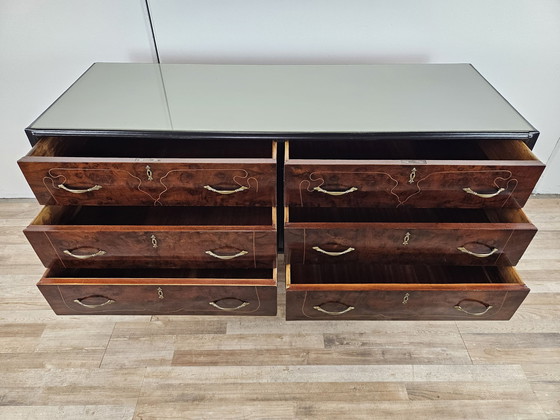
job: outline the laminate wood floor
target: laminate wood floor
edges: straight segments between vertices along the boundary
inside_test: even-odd
[[[279,314],[275,317],[92,316],[55,316],[35,286],[44,269],[21,232],[41,207],[32,200],[0,200],[0,419],[147,419],[166,418],[195,419],[291,419],[295,418],[348,419],[560,419],[560,199],[556,197],[531,198],[525,211],[540,230],[517,269],[532,291],[511,321],[419,322],[365,321],[353,322],[285,322],[283,294],[279,296]]]

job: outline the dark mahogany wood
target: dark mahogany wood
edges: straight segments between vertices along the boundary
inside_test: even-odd
[[[286,163],[285,188],[285,206],[301,206],[388,207],[397,208],[402,206],[423,208],[438,207],[465,208],[500,207],[521,208],[525,204],[544,168],[540,163],[526,162],[516,165],[511,164],[495,165],[471,165],[463,163],[403,165],[401,162],[392,164],[352,163],[337,161],[327,164],[294,161]],[[493,194],[504,188],[499,194],[490,198],[484,198],[465,192],[465,187],[481,194]],[[317,191],[316,187],[331,192],[342,192],[357,189],[346,194],[335,196]],[[409,183],[410,177],[413,172],[417,174],[414,183]]]
[[[218,208],[148,207],[144,208],[124,207],[97,207],[65,208],[47,206],[35,220],[24,232],[46,268],[59,261],[64,267],[147,267],[270,268],[275,267],[276,255],[276,230],[273,220],[271,208]]]
[[[285,251],[288,262],[295,263],[343,264],[349,262],[368,262],[472,265],[516,265],[537,231],[536,227],[529,222],[521,210],[513,209],[499,210],[415,209],[316,209],[293,209],[288,210],[289,220],[285,226]]]
[[[104,151],[105,157],[101,157],[101,151],[94,157],[80,155],[78,146],[70,142],[73,146],[69,152],[59,144],[59,138],[45,138],[38,142],[28,155],[20,159],[18,163],[37,199],[42,204],[75,205],[184,205],[207,206],[276,206],[276,161],[273,144],[269,145],[270,157],[223,157],[224,152],[216,145],[216,157],[197,157],[182,157],[181,153],[174,151],[160,157],[112,157],[110,151]],[[160,142],[159,147],[168,151],[164,142]]]
[[[382,207],[397,208],[402,206],[423,208],[440,207],[472,208],[491,207],[523,207],[544,169],[544,165],[537,159],[521,141],[501,141],[475,143],[479,151],[459,160],[449,160],[456,155],[440,153],[442,158],[438,159],[437,149],[418,152],[422,142],[408,142],[415,145],[414,153],[399,154],[398,150],[385,153],[373,153],[378,149],[372,149],[369,155],[358,148],[354,153],[351,146],[346,153],[324,155],[322,160],[318,157],[310,158],[307,149],[299,153],[293,151],[294,147],[290,146],[285,167],[285,206],[360,207]],[[481,197],[465,191],[465,189],[484,195],[497,195],[489,197]],[[354,155],[355,159],[345,159]],[[427,159],[431,151],[433,156]]]
[[[475,267],[456,267],[452,270],[437,268],[431,269],[419,266],[385,266],[383,271],[380,265],[375,269],[370,268],[369,279],[363,277],[364,267],[354,271],[350,266],[345,270],[333,270],[331,266],[296,265],[288,266],[289,270],[286,299],[286,319],[291,320],[332,320],[337,319],[354,320],[503,320],[511,318],[530,290],[521,282],[512,267],[496,268],[494,272],[490,272],[491,268]],[[503,282],[489,283],[489,278]],[[450,274],[456,274],[459,278],[454,280]],[[305,283],[312,278],[315,284]],[[478,275],[473,275],[474,271],[478,271]],[[466,278],[469,282],[461,283]]]
[[[211,277],[201,276],[190,278],[175,277],[171,278],[162,277],[147,270],[144,277],[111,277],[110,273],[104,278],[88,278],[78,272],[76,277],[56,277],[62,273],[48,270],[37,286],[55,312],[60,315],[98,315],[139,314],[200,315],[275,315],[277,304],[276,278],[273,270],[258,271],[244,270],[243,274],[221,270],[224,278],[217,278],[218,271],[210,273]],[[234,278],[229,278],[227,274],[234,274]],[[113,274],[118,275],[119,271],[115,270]]]

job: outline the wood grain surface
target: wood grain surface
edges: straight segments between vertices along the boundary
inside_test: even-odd
[[[237,207],[225,208],[203,207],[121,207],[103,206],[75,207],[45,206],[33,222],[23,231],[46,268],[60,262],[66,267],[133,267],[264,268],[274,267],[276,256],[276,230],[272,215],[275,209],[262,207]]]
[[[362,419],[559,419],[560,411],[560,197],[531,198],[524,210],[539,231],[516,268],[531,292],[510,321],[285,321],[285,296],[280,292],[278,313],[276,317],[164,316],[55,316],[35,285],[45,270],[21,231],[41,209],[35,200],[1,200],[0,209],[0,419],[150,419],[167,418],[190,419],[282,419],[335,418]]]
[[[227,147],[223,142],[208,144],[200,150],[201,143],[186,142],[182,147],[177,141],[169,140],[153,143],[150,148],[145,139],[138,144],[132,144],[129,140],[113,141],[113,147],[107,144],[112,139],[72,139],[47,137],[40,140],[28,155],[21,158],[18,163],[37,199],[41,204],[76,205],[151,205],[240,206],[275,206],[276,194],[276,172],[275,143],[268,142],[268,156],[259,153],[262,146],[254,150],[242,142],[239,151],[227,155],[232,146]],[[139,151],[144,145],[146,149]]]
[[[535,226],[530,223],[521,209],[438,209],[395,209],[299,208],[287,208],[288,220],[285,226],[285,247],[286,261],[293,264],[342,264],[351,262],[407,264],[462,265],[516,265],[536,232]],[[418,212],[420,217],[413,217]]]
[[[429,208],[443,207],[450,208],[522,208],[526,202],[544,169],[544,164],[536,158],[523,142],[502,140],[490,141],[459,142],[449,145],[441,142],[404,140],[395,142],[379,141],[347,147],[343,142],[290,142],[286,150],[284,195],[286,205],[292,207],[370,207],[397,208],[402,207]]]

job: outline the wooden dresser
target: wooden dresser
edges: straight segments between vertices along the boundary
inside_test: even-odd
[[[173,65],[95,63],[59,99],[25,130],[33,147],[18,163],[43,209],[24,232],[47,270],[37,286],[57,314],[150,314],[275,315],[277,304],[277,252],[284,250],[286,278],[286,317],[290,320],[325,319],[432,319],[436,320],[509,319],[529,292],[514,268],[537,231],[521,210],[545,167],[531,152],[539,133],[469,64],[371,65]]]

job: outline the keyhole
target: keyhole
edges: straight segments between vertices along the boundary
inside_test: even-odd
[[[411,236],[410,232],[407,232],[404,237],[403,240],[403,245],[408,245],[410,240]]]
[[[403,298],[402,304],[406,305],[408,302],[410,296],[409,293],[406,293]]]
[[[416,173],[417,169],[415,168],[413,168],[409,176],[409,181],[407,181],[411,184],[414,183],[415,177],[416,177]]]

